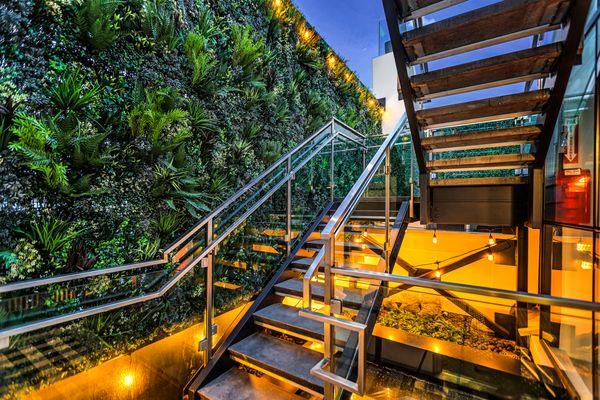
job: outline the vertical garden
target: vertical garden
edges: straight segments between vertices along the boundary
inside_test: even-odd
[[[52,275],[151,258],[239,186],[265,168],[283,152],[335,115],[365,133],[378,132],[379,111],[374,99],[289,2],[278,0],[177,1],[173,0],[8,0],[0,5],[0,230],[1,282]]]
[[[376,100],[287,0],[5,0],[0,5],[0,284],[103,268],[160,257],[165,248],[222,201],[292,147],[335,116],[368,135],[380,133],[380,109]],[[8,348],[1,351],[0,397],[12,398],[14,394],[90,368],[102,361],[136,349],[201,320],[203,278],[192,273],[163,298],[106,314],[101,314],[33,334],[12,337]],[[65,313],[84,307],[84,297],[108,302],[122,287],[168,275],[177,266],[169,265],[138,278],[94,278],[84,286],[49,285],[40,293],[0,298],[0,329],[46,315],[47,311]],[[35,362],[23,359],[24,349],[40,348],[57,337],[77,351],[73,359],[47,352],[48,362],[43,369],[22,367]],[[257,281],[256,288],[216,301],[221,310],[230,309],[259,290],[264,277],[251,270],[236,272],[238,280]]]

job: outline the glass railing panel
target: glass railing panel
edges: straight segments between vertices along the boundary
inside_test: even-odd
[[[198,350],[198,342],[203,338],[204,294],[205,270],[197,269],[185,277],[162,298],[86,317],[67,323],[11,337],[8,348],[0,350],[0,398],[7,399],[29,398],[60,399],[69,398],[74,400],[95,398],[113,400],[140,398],[178,399],[183,388],[191,373],[201,367],[202,355]]]
[[[243,224],[238,227],[224,240],[218,246],[214,258],[213,294],[214,308],[214,315],[218,316],[233,309],[247,306],[263,289],[287,255],[285,237],[286,233],[285,226],[287,187],[284,185],[254,211]],[[218,334],[218,339],[226,337],[225,333],[235,324],[236,318],[231,318],[231,324]]]
[[[363,171],[363,148],[355,143],[342,140],[335,142],[334,173],[334,194],[336,198],[342,198],[347,194]]]
[[[328,145],[323,148],[309,161],[299,170],[295,174],[292,182],[291,211],[292,248],[296,245],[297,241],[306,231],[323,209],[331,200],[330,176],[331,154],[331,147]]]

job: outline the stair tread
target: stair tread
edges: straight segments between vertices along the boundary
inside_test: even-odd
[[[445,68],[440,69],[411,77],[411,83],[418,99],[428,99],[448,95],[526,81],[548,76],[561,52],[561,43],[552,43],[547,45],[522,50]]]
[[[351,306],[355,308],[361,306],[365,297],[369,293],[368,289],[351,288],[336,286],[335,291],[335,298],[342,300],[343,304],[347,306]],[[302,297],[303,293],[303,281],[300,279],[289,279],[275,285],[275,292],[297,297]],[[312,282],[311,286],[313,298],[322,301],[324,297],[324,287],[322,283],[318,282]]]
[[[402,18],[406,21],[418,18],[428,14],[430,14],[463,2],[467,0],[400,0],[400,4],[402,5]]]
[[[337,250],[341,250],[342,246],[345,248],[352,250],[364,250],[368,249],[378,253],[383,251],[382,247],[370,243],[366,243],[360,242],[362,243],[350,242],[336,242]],[[309,248],[320,247],[324,246],[326,242],[324,239],[316,239],[305,242],[305,246]],[[365,246],[363,249],[363,245]]]
[[[421,110],[416,112],[417,118],[421,126],[430,129],[473,122],[482,122],[489,120],[505,119],[509,117],[521,116],[541,113],[543,108],[550,96],[550,90],[544,89],[535,91],[513,94],[478,100]]]
[[[198,393],[203,400],[228,400],[234,398],[237,400],[300,400],[303,398],[296,395],[285,391],[281,388],[267,380],[246,372],[234,367],[219,376],[200,389]]]
[[[310,374],[310,369],[322,360],[322,354],[295,344],[261,333],[255,333],[229,347],[230,354],[235,358],[258,368],[264,372],[269,372],[276,377],[281,377],[298,385],[316,392],[321,393],[323,389],[323,382]]]
[[[516,168],[530,164],[535,160],[535,156],[531,154],[494,154],[496,155],[491,155],[471,157],[450,158],[427,161],[427,167],[429,171],[452,170],[462,169],[467,170],[471,169],[499,167],[508,168],[516,167]]]
[[[528,126],[517,126],[508,128],[452,134],[448,135],[428,137],[421,139],[422,148],[429,151],[434,150],[453,149],[478,146],[482,147],[493,144],[507,145],[516,142],[524,142],[533,140],[539,137],[542,131],[541,126],[533,125]]]
[[[302,317],[298,314],[299,310],[298,308],[280,303],[275,303],[260,310],[254,313],[254,319],[259,322],[268,324],[287,331],[318,340],[323,340],[323,323],[308,318]]]
[[[463,13],[404,33],[403,40],[410,61],[425,62],[515,39],[546,31],[562,22],[570,2],[566,0],[506,0]]]
[[[431,179],[428,186],[435,187],[464,186],[484,186],[507,185],[519,185],[526,184],[529,182],[527,177],[523,176],[514,176],[510,177],[490,177],[468,178],[440,179]]]

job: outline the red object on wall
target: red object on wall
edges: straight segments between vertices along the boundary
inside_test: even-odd
[[[556,207],[555,211],[557,220],[570,223],[578,224],[586,224],[590,223],[591,213],[590,205],[591,193],[591,174],[590,170],[578,168],[560,170],[556,178],[555,195],[555,201]]]

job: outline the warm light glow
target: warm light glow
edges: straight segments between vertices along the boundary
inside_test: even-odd
[[[580,237],[579,240],[577,243],[576,248],[578,252],[590,252],[591,250],[591,244],[584,243]]]
[[[363,231],[362,234],[362,236],[366,238],[367,236],[368,238],[368,232],[367,231]]]
[[[591,270],[593,266],[591,262],[587,261],[582,261],[581,264],[581,268],[585,270]]]
[[[133,385],[134,381],[134,377],[132,373],[128,372],[123,376],[122,383],[124,387],[130,387]]]
[[[329,56],[327,61],[330,68],[335,68],[337,61],[336,62],[335,56],[331,55],[332,56]]]
[[[436,230],[435,229],[433,235],[432,239],[432,243],[435,244],[439,243],[438,242],[438,239],[436,234]]]
[[[439,345],[437,344],[436,343],[433,347],[434,354],[435,353],[440,353],[441,349]]]
[[[440,278],[442,275],[443,274],[439,271],[436,271],[435,274],[436,278]]]
[[[488,239],[488,244],[490,245],[494,245],[496,242],[491,233],[490,232]]]
[[[361,246],[362,250],[366,250],[367,249],[367,245],[363,243]]]
[[[348,72],[346,72],[344,76],[345,79],[348,83],[352,81],[352,75]]]
[[[373,99],[369,99],[368,104],[368,106],[372,108],[376,106],[377,102],[377,101]]]
[[[492,251],[490,250],[487,257],[488,261],[494,261],[494,255]]]
[[[282,0],[274,0],[273,3],[273,7],[276,9],[278,9],[282,8],[283,4],[282,5]]]

